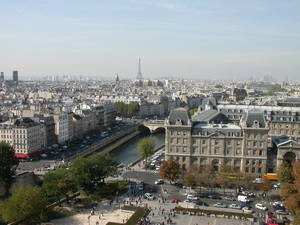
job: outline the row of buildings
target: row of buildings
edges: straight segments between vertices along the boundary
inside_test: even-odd
[[[172,158],[179,162],[182,168],[186,170],[192,166],[202,167],[210,165],[219,171],[222,166],[230,167],[234,172],[250,173],[256,176],[269,172],[275,172],[279,165],[284,161],[291,162],[300,158],[300,108],[294,107],[257,106],[243,105],[214,105],[209,102],[205,109],[190,117],[187,110],[183,108],[179,108],[172,111],[165,122],[166,134],[166,159]]]
[[[51,113],[49,112],[45,113],[32,109],[23,110],[20,117],[6,118],[2,117],[2,121],[0,124],[0,141],[6,141],[14,148],[17,157],[28,157],[33,156],[50,146],[57,144],[65,144],[75,138],[79,138],[91,131],[96,131],[100,132],[114,125],[116,116],[116,114],[113,103],[104,105],[83,107],[78,106],[72,111],[66,111],[61,107],[56,107]]]

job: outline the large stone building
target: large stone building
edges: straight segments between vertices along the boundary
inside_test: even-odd
[[[44,126],[41,124],[36,122],[29,118],[21,118],[23,119],[18,119],[14,121],[7,121],[0,124],[0,141],[4,141],[11,145],[15,151],[16,156],[20,158],[24,158],[36,155],[41,151],[44,143]]]
[[[222,165],[227,166],[237,172],[250,173],[256,176],[270,172],[267,163],[269,155],[268,152],[272,147],[272,138],[275,138],[275,134],[281,135],[280,128],[276,125],[283,123],[267,120],[268,111],[264,111],[250,108],[246,110],[239,108],[231,109],[230,113],[223,114],[224,106],[218,109],[220,110],[210,109],[200,112],[191,118],[189,116],[186,109],[180,108],[173,110],[165,122],[166,134],[166,159],[172,158],[179,162],[181,166],[184,170],[192,166],[202,167],[210,165],[219,171]],[[275,169],[284,159],[286,154],[291,151],[291,147],[284,148],[286,144],[277,146],[277,158],[274,163]],[[292,142],[288,142],[288,146],[299,146],[294,139]],[[300,159],[300,153],[295,155],[294,159]],[[295,122],[290,122],[288,127],[295,126]],[[299,138],[298,132],[293,138]]]

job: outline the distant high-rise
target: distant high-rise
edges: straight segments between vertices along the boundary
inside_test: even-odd
[[[141,59],[139,58],[138,70],[137,77],[136,76],[137,80],[142,80],[143,78],[141,70]]]
[[[13,71],[13,81],[17,83],[18,83],[18,71]]]
[[[1,82],[5,81],[4,80],[4,72],[1,72],[0,79]]]

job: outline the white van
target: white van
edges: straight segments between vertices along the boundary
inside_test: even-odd
[[[238,195],[238,196],[237,200],[241,202],[245,202],[246,203],[250,201],[247,196],[242,195]]]

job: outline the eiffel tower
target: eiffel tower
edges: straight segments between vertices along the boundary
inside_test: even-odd
[[[138,69],[138,71],[136,79],[139,80],[143,80],[143,78],[141,70],[141,58],[139,58]]]

